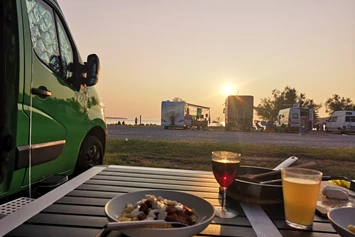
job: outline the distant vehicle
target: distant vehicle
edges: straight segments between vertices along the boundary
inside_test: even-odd
[[[165,129],[172,128],[191,128],[195,125],[197,129],[203,128],[201,129],[206,129],[210,122],[210,108],[208,107],[193,104],[182,101],[162,101],[161,112],[161,126],[164,126]]]
[[[223,111],[225,115],[225,130],[228,131],[234,130],[235,131],[250,131],[253,127],[253,120],[254,104],[253,106],[254,97],[249,95],[231,95],[226,98],[225,103],[225,107]]]
[[[266,122],[264,121],[255,120],[254,122],[255,126],[254,124],[253,128],[256,132],[257,131],[263,132],[266,128]]]
[[[73,173],[78,174],[96,165],[102,164],[107,138],[107,130],[104,113],[104,107],[94,86],[98,83],[100,66],[98,56],[92,54],[87,57],[87,62],[83,62],[57,1],[53,0],[1,0],[0,8],[0,114],[0,199],[29,188],[30,185],[40,184],[55,187],[66,181],[67,177]],[[82,24],[90,24],[88,21]]]
[[[351,132],[355,132],[355,111],[335,111],[331,116],[326,122],[325,129],[326,132],[335,132],[344,133]]]
[[[314,110],[309,108],[299,107],[293,107],[289,108],[283,109],[279,111],[276,123],[276,127],[277,127],[279,131],[284,132],[295,131],[299,131],[301,117],[306,117],[306,121],[308,121],[309,122],[305,124],[308,130],[312,130],[314,122]]]

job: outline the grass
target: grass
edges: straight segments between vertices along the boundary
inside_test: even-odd
[[[122,139],[110,139],[107,146],[104,164],[155,167],[211,171],[211,152],[215,150],[224,150],[242,153],[242,160],[241,165],[247,165],[273,168],[283,160],[293,155],[299,157],[299,162],[315,161],[318,165],[314,168],[320,170],[326,175],[343,175],[355,180],[355,148],[315,148],[284,146],[249,144],[233,144],[210,142],[171,141],[133,140],[126,141]]]

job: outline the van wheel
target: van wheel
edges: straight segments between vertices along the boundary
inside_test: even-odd
[[[81,146],[78,158],[75,169],[75,174],[79,174],[97,165],[102,165],[103,163],[103,147],[101,142],[97,137],[89,135],[84,140]]]

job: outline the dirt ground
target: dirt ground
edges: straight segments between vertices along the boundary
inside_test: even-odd
[[[245,143],[256,144],[272,144],[282,146],[301,146],[318,148],[327,147],[355,147],[355,134],[347,134],[347,135],[328,133],[321,131],[312,131],[306,135],[299,135],[296,133],[246,132],[237,132],[225,131],[222,129],[211,128],[207,130],[188,130],[178,129],[174,130],[166,129],[160,126],[147,126],[109,125],[108,130],[109,138],[132,139],[166,140],[202,141],[211,142]]]

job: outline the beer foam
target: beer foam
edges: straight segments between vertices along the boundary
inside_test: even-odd
[[[291,177],[282,178],[285,180],[285,181],[293,183],[303,184],[312,185],[319,184],[320,181],[311,180],[307,179],[299,178]]]

